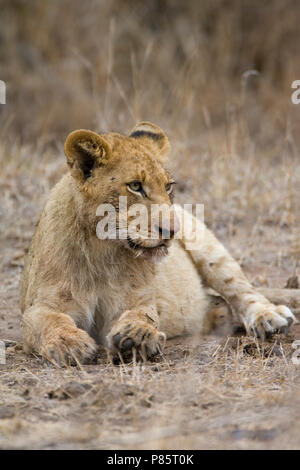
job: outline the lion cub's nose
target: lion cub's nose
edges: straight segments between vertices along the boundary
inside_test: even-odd
[[[179,230],[179,222],[175,214],[173,213],[170,218],[169,224],[167,223],[160,223],[159,225],[155,225],[155,228],[159,235],[164,239],[172,239]]]
[[[159,234],[162,238],[167,239],[173,238],[175,233],[173,229],[172,230],[170,226],[170,229],[162,227],[162,226],[155,225],[155,228]]]

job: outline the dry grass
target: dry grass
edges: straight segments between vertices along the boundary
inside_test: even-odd
[[[300,8],[298,2],[273,0],[271,9],[260,1],[157,1],[140,3],[132,0],[105,2],[35,1],[1,1],[0,78],[8,83],[7,105],[0,107],[0,221],[0,337],[20,342],[18,286],[23,260],[39,214],[50,189],[64,171],[63,140],[68,131],[79,127],[128,131],[138,119],[150,119],[167,129],[173,148],[170,165],[178,183],[177,201],[183,203],[196,201],[205,203],[205,219],[242,265],[251,280],[257,285],[284,286],[288,278],[299,273],[299,255],[300,171],[298,125],[300,108],[290,103],[291,82],[300,78],[299,64],[295,59],[298,53]],[[39,358],[25,356],[19,346],[8,348],[8,363],[0,368],[0,448],[299,448],[299,419],[300,411],[299,368],[291,362],[291,343],[300,333],[297,327],[282,344],[267,343],[257,348],[249,338],[231,339],[216,336],[174,340],[168,343],[165,355],[154,363],[113,365],[102,350],[94,364],[78,369],[57,370]],[[258,75],[244,74],[247,70],[258,70]]]

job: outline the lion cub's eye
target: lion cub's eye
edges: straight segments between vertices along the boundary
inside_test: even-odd
[[[169,182],[171,183],[167,183],[165,186],[166,191],[167,193],[171,193],[173,189],[173,184],[174,186],[175,182]]]
[[[130,189],[135,192],[143,192],[143,187],[141,183],[142,182],[140,182],[136,180],[136,181],[131,182],[126,185],[130,188],[128,189]]]

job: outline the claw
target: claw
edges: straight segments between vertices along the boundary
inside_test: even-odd
[[[134,344],[133,340],[130,338],[126,339],[122,344],[122,351],[127,351],[133,348]]]
[[[159,348],[156,348],[154,352],[152,353],[151,357],[154,357],[160,354],[160,352]]]
[[[119,333],[117,333],[113,338],[113,343],[116,348],[118,348],[121,338],[121,334]]]

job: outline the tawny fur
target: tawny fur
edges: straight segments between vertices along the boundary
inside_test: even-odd
[[[167,241],[168,255],[158,264],[148,257],[139,256],[118,240],[101,240],[96,236],[97,206],[107,202],[118,208],[118,196],[128,196],[128,206],[137,202],[149,207],[154,203],[172,205],[173,198],[165,189],[171,177],[162,165],[169,148],[168,138],[160,128],[150,123],[141,123],[127,136],[111,133],[101,135],[83,130],[72,133],[66,141],[65,150],[70,170],[53,189],[41,217],[29,252],[22,279],[20,304],[23,315],[24,344],[28,352],[34,351],[59,363],[72,359],[83,361],[94,354],[97,342],[117,352],[133,346],[148,357],[163,349],[165,339],[178,335],[201,333],[206,330],[209,323],[208,301],[202,282],[220,293],[240,317],[248,331],[261,334],[289,326],[295,319],[288,307],[273,305],[252,287],[238,265],[208,229],[204,226],[201,242],[190,252],[184,233],[182,240]],[[146,192],[146,196],[128,191],[128,182],[140,180]]]

